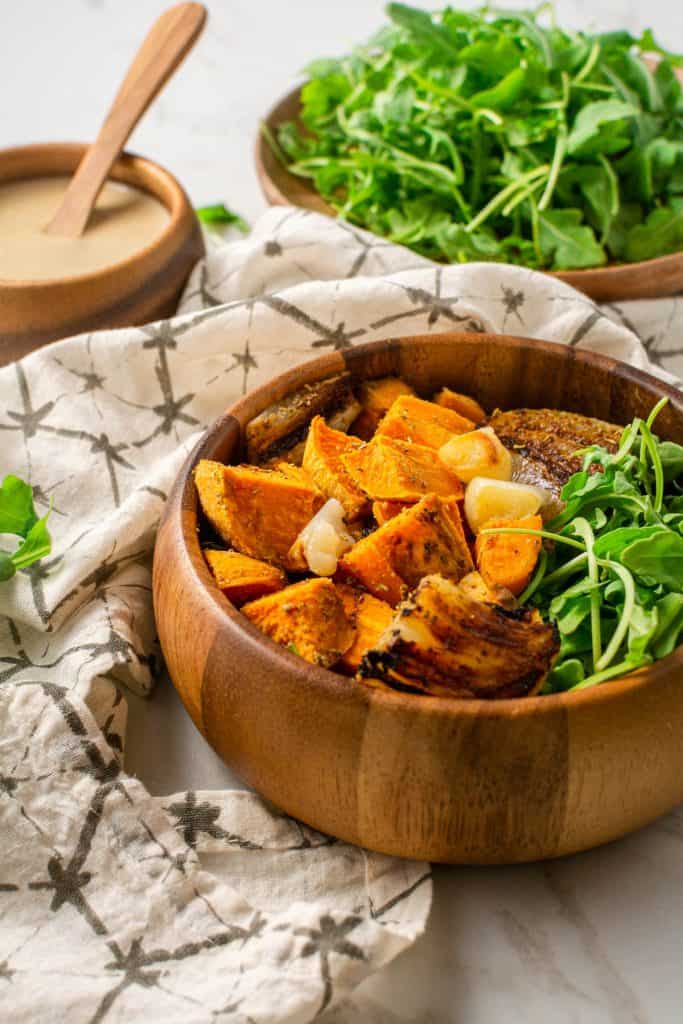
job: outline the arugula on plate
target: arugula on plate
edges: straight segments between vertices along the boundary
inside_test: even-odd
[[[37,514],[34,505],[32,488],[15,475],[7,475],[0,486],[0,535],[8,535],[18,538],[17,546],[13,552],[0,549],[0,582],[6,581],[13,577],[18,570],[25,568],[49,554],[51,550],[51,539],[47,527],[50,511],[40,519]]]
[[[435,15],[397,2],[386,7],[390,22],[367,43],[344,57],[314,61],[306,70],[309,79],[302,89],[301,123],[282,123],[275,139],[264,126],[265,137],[293,174],[310,179],[318,192],[344,218],[434,259],[449,262],[495,259],[539,268],[568,269],[647,259],[683,249],[683,92],[675,71],[683,58],[663,51],[648,30],[639,39],[624,31],[593,35],[559,29],[547,4],[532,12],[445,9]],[[660,56],[654,71],[641,58],[649,52]]]
[[[652,428],[666,398],[656,405],[647,420],[635,419],[624,431],[616,454],[596,445],[584,450],[582,469],[571,477],[562,490],[563,510],[540,531],[509,531],[539,533],[546,539],[535,575],[519,601],[537,607],[544,619],[555,623],[561,638],[560,655],[546,683],[545,692],[588,687],[647,664],[670,653],[683,639],[683,446],[658,439]]]

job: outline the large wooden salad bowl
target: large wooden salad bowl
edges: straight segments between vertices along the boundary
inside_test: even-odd
[[[358,377],[402,376],[425,395],[444,385],[475,395],[485,407],[552,406],[623,423],[647,414],[660,395],[671,398],[657,423],[660,436],[683,442],[683,405],[680,394],[652,377],[605,358],[559,345],[502,336],[450,334],[383,341],[330,354],[290,371],[245,396],[209,429],[182,469],[169,500],[155,551],[154,600],[160,639],[171,677],[198,729],[233,769],[249,784],[283,810],[321,831],[384,853],[455,863],[509,863],[556,857],[608,842],[648,823],[683,800],[683,646],[660,661],[620,679],[575,693],[495,701],[426,697],[381,691],[313,666],[269,640],[229,603],[213,580],[199,547],[197,501],[191,473],[199,458],[239,461],[243,426],[267,406],[306,383],[313,383],[346,369]]]
[[[582,292],[598,302],[616,302],[634,299],[673,296],[683,291],[683,251],[640,262],[617,264],[587,269],[547,272]],[[308,179],[295,176],[280,161],[262,133],[257,138],[254,157],[256,171],[265,198],[272,205],[292,205],[334,217],[336,213],[317,191]],[[265,123],[272,136],[276,137],[280,125],[284,122],[298,120],[301,107],[299,89],[284,96],[267,114]]]

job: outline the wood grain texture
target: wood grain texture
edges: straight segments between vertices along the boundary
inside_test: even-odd
[[[138,51],[122,83],[95,141],[85,153],[52,220],[44,229],[47,233],[75,238],[82,234],[94,205],[114,163],[141,117],[192,47],[202,30],[206,19],[206,9],[199,3],[181,3],[163,12],[153,25]]]
[[[127,326],[145,323],[173,313],[192,268],[204,253],[201,230],[192,206],[182,187],[170,173],[153,162],[138,156],[123,154],[112,167],[110,178],[147,191],[160,200],[169,212],[169,222],[159,237],[124,261],[86,275],[50,280],[0,280],[0,366],[19,358],[45,343],[89,330]],[[74,172],[87,148],[82,144],[52,143],[20,147],[0,151],[0,183],[38,176],[60,176]]]
[[[595,269],[562,271],[549,273],[583,292],[597,302],[616,302],[629,299],[652,298],[674,295],[683,291],[683,251],[640,263],[613,265]],[[291,174],[275,155],[263,136],[257,137],[254,156],[256,171],[265,198],[272,205],[293,205],[335,217],[336,213],[317,192],[309,181]],[[284,121],[297,120],[300,112],[299,89],[291,92],[275,105],[264,120],[273,135],[277,135],[277,128]]]
[[[657,424],[660,435],[683,442],[683,407],[680,394],[653,378],[604,357],[549,343],[499,336],[451,334],[384,341],[334,353],[299,367],[249,394],[209,430],[180,473],[158,534],[154,571],[154,601],[160,639],[173,681],[200,731],[241,777],[284,811],[325,832],[388,854],[459,863],[511,863],[559,856],[607,842],[645,824],[683,800],[683,647],[658,663],[604,686],[571,694],[493,702],[418,697],[378,690],[307,664],[262,635],[219,592],[201,553],[197,531],[197,503],[191,473],[200,457],[231,461],[241,458],[244,424],[278,397],[347,368],[358,380],[399,373],[426,396],[443,385],[476,395],[485,408],[551,405],[623,423],[647,413],[661,394],[671,397]]]

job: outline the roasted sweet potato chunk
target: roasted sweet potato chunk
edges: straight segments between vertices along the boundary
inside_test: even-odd
[[[414,391],[405,381],[395,377],[387,377],[376,380],[366,381],[361,384],[359,390],[359,398],[362,408],[360,413],[352,425],[351,430],[362,439],[369,440],[375,432],[381,420],[399,395],[413,395]]]
[[[533,535],[511,534],[478,535],[475,544],[475,555],[477,566],[485,582],[492,587],[503,586],[515,595],[519,595],[527,585],[535,569],[541,549],[541,538]],[[482,528],[514,528],[532,530],[542,530],[542,519],[540,515],[531,515],[518,519],[493,519],[486,522]]]
[[[449,409],[410,395],[402,395],[396,399],[378,427],[376,435],[415,443],[437,450],[454,436],[473,430],[475,425],[472,421]]]
[[[476,424],[482,423],[486,418],[486,414],[482,407],[474,398],[454,391],[444,386],[435,396],[433,400],[436,404],[455,412]]]
[[[439,575],[430,575],[423,579],[413,595],[398,608],[394,618],[375,648],[364,656],[360,671],[361,675],[381,680],[391,687],[417,693],[465,698],[505,698],[526,696],[538,692],[559,651],[559,639],[554,626],[544,624],[536,610],[522,609],[508,610],[491,602],[474,599],[463,584],[455,584]]]
[[[374,501],[372,507],[373,515],[378,525],[382,526],[408,507],[415,502],[387,501]]]
[[[308,434],[303,459],[303,467],[310,475],[317,488],[329,498],[336,498],[343,506],[346,518],[350,522],[358,519],[368,512],[369,503],[367,498],[357,485],[342,461],[342,455],[348,454],[362,447],[364,443],[357,438],[328,427],[322,417],[316,416],[312,421]]]
[[[420,445],[377,436],[373,441],[355,451],[342,456],[342,461],[357,486],[373,501],[415,502],[428,493],[463,498],[464,487],[460,479],[442,463],[433,449]]]
[[[241,553],[287,567],[287,554],[302,529],[324,502],[324,496],[310,484],[293,479],[277,470],[268,470],[246,465],[229,466],[203,459],[195,469],[195,482],[202,508],[210,523],[219,535]]]
[[[237,605],[280,591],[288,583],[285,574],[278,568],[267,563],[250,557],[233,550],[219,550],[205,549],[204,555],[219,587],[228,599]]]
[[[310,662],[328,668],[336,663],[354,642],[355,630],[345,611],[343,602],[334,585],[329,579],[317,578],[292,585],[279,592],[244,605],[242,611],[256,626],[275,641]]]
[[[340,560],[340,572],[344,578],[356,580],[372,594],[394,606],[427,574],[438,572],[451,579],[458,580],[473,569],[472,559],[465,537],[457,503],[454,499],[444,499],[431,494],[392,519],[388,523],[357,543]]]
[[[363,656],[368,650],[374,647],[393,618],[393,609],[387,602],[380,600],[372,595],[348,585],[338,584],[337,589],[343,602],[347,616],[355,628],[355,638],[353,644],[344,654],[338,667],[354,675],[358,669]]]

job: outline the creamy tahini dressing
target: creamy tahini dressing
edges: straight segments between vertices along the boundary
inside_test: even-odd
[[[159,200],[140,190],[120,183],[107,182],[101,192],[86,228],[80,238],[72,239],[44,233],[43,229],[56,212],[70,179],[66,176],[36,178],[0,184],[0,280],[38,280],[73,277],[95,271],[128,258],[154,241],[169,223],[169,213]]]

